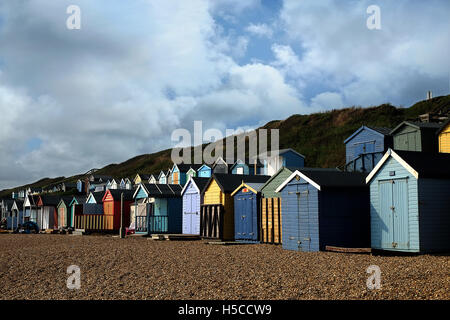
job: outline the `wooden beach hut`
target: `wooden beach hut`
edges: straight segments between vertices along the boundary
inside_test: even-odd
[[[209,166],[205,164],[202,164],[197,170],[197,177],[206,178],[210,178],[212,174],[212,168]]]
[[[181,234],[182,230],[182,211],[181,186],[177,184],[145,184],[141,183],[135,191],[133,197],[135,204],[135,215],[132,219],[130,225],[130,229],[134,229],[136,233],[147,234],[159,234],[164,233],[177,234]]]
[[[259,156],[263,161],[263,174],[271,176],[275,174],[282,167],[304,167],[305,157],[301,154],[290,148],[285,149],[281,149],[276,152],[272,151],[263,153]]]
[[[107,190],[104,195],[102,199],[103,205],[103,211],[104,219],[102,227],[101,225],[101,230],[109,230],[118,231],[120,228],[121,222],[122,194],[123,196],[123,227],[128,226],[130,222],[130,205],[133,201],[134,190],[112,190]]]
[[[293,167],[282,167],[261,187],[261,215],[260,222],[261,220],[260,241],[264,243],[278,244],[282,244],[282,228],[281,205],[281,194],[274,191],[294,172],[294,171],[301,168]]]
[[[344,172],[324,169],[305,168],[294,171],[275,191],[281,192],[282,202],[282,247],[289,250],[304,251],[314,251],[325,250],[325,246],[330,246],[350,248],[368,248],[370,244],[370,226],[369,189],[365,182],[366,174],[357,172]]]
[[[377,165],[366,178],[366,182],[370,185],[371,223],[371,246],[375,249],[421,253],[432,252],[449,252],[450,246],[450,154],[440,153],[432,154],[428,153],[401,151],[389,149]]]
[[[69,204],[68,214],[67,221],[67,226],[73,228],[75,227],[75,217],[83,214],[83,204],[87,202],[86,201],[87,197],[85,196],[74,196]]]
[[[40,195],[38,199],[38,203],[37,204],[39,208],[37,222],[38,225],[41,230],[54,229],[58,229],[58,219],[57,208],[60,198],[59,196],[45,195]]]
[[[260,191],[264,183],[249,183],[242,182],[231,194],[234,200],[234,224],[235,232],[234,239],[240,241],[250,241],[254,242],[259,241],[260,231],[260,225],[261,193]]]
[[[438,139],[439,152],[444,153],[450,153],[450,119],[443,123],[443,124],[437,133]]]
[[[435,134],[440,129],[441,125],[437,123],[418,122],[408,121],[404,121],[391,131],[390,133],[393,137],[393,149],[396,150],[410,151],[425,152],[431,152],[433,153],[438,152],[438,142]]]
[[[69,222],[70,214],[70,204],[73,198],[74,197],[68,196],[62,196],[64,197],[60,197],[60,200],[57,206],[58,218],[57,220],[58,224],[58,229],[65,228],[69,227],[70,225],[70,220]]]
[[[181,195],[182,195],[183,203],[182,234],[191,234],[200,235],[200,209],[202,197],[202,192],[209,180],[208,178],[203,178],[192,177],[188,181],[182,190]]]
[[[368,172],[372,170],[387,150],[387,149],[392,147],[392,137],[390,134],[391,129],[382,127],[371,127],[363,125],[344,141],[346,149],[346,171],[353,171]]]
[[[200,228],[200,235],[205,238],[211,238],[225,240],[233,240],[235,232],[234,227],[234,201],[231,194],[243,181],[251,183],[263,183],[270,177],[258,175],[244,175],[222,174],[218,173],[212,175],[207,184],[203,192],[203,204],[201,205]]]

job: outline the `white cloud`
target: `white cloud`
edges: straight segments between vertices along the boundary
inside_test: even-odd
[[[258,24],[252,24],[252,23],[248,25],[245,30],[251,34],[261,37],[264,37],[271,38],[273,34],[273,30],[266,24],[262,23]]]
[[[344,107],[344,103],[343,103],[341,95],[335,92],[324,92],[317,95],[313,98],[311,100],[311,108],[318,111],[324,111],[328,110],[337,109]]]
[[[302,89],[308,91],[308,86],[325,86],[328,91],[337,91],[343,98],[344,104],[374,105],[388,101],[397,104],[405,103],[409,104],[422,98],[427,90],[432,90],[438,94],[448,94],[449,47],[450,31],[447,14],[450,8],[450,3],[441,1],[435,1],[433,7],[421,2],[412,3],[403,1],[380,1],[376,4],[381,7],[381,30],[369,30],[366,25],[366,8],[373,3],[369,1],[347,2],[332,0],[319,1],[307,0],[303,1],[285,0],[280,15],[291,43],[295,43],[302,48],[301,56],[295,64],[298,71],[299,82],[303,85]]]

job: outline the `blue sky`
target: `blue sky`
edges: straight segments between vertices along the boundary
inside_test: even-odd
[[[434,96],[449,94],[450,29],[448,15],[450,4],[447,0],[416,1],[272,0],[172,0],[161,2],[147,0],[119,1],[95,0],[9,0],[0,2],[0,170],[0,189],[33,181],[45,176],[67,176],[173,146],[171,135],[176,128],[192,129],[193,120],[202,120],[204,129],[253,128],[275,119],[283,119],[295,113],[305,114],[355,105],[366,107],[388,102],[405,107],[425,98],[427,91],[432,89]],[[67,30],[66,25],[66,8],[73,3],[81,8],[81,30]],[[367,6],[377,4],[381,10],[381,30],[369,30],[366,25]]]

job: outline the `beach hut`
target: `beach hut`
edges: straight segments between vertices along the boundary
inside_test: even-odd
[[[37,222],[38,225],[41,230],[52,229],[58,229],[58,217],[57,208],[60,198],[59,196],[45,195],[40,195],[38,199],[38,203],[37,204],[39,208]]]
[[[291,167],[282,167],[261,187],[261,215],[260,222],[261,220],[260,241],[264,243],[278,244],[282,244],[282,230],[281,207],[281,195],[275,191],[294,171],[301,168]]]
[[[210,178],[212,174],[212,168],[209,166],[205,164],[202,164],[197,170],[197,177],[208,178]]]
[[[356,171],[367,172],[372,170],[381,158],[388,148],[392,148],[392,137],[390,134],[391,128],[377,127],[362,126],[344,141],[346,149],[346,171]]]
[[[147,234],[159,234],[163,233],[180,234],[182,231],[182,211],[181,186],[176,184],[145,184],[141,183],[135,191],[133,197],[135,203],[134,216],[130,224],[130,229],[134,229],[136,233]]]
[[[148,174],[140,174],[138,173],[133,180],[133,184],[136,186],[140,184],[141,183],[145,183],[150,177],[150,175]]]
[[[76,187],[78,192],[81,193],[85,193],[86,190],[85,185],[85,181],[81,179],[79,179],[78,181],[77,179]]]
[[[83,214],[83,204],[86,203],[87,197],[85,196],[74,196],[69,204],[68,214],[67,221],[67,226],[73,228],[75,227],[75,217]]]
[[[179,184],[183,186],[184,186],[187,181],[187,172],[191,169],[191,165],[185,164],[174,164],[171,170],[170,181],[171,184]]]
[[[148,182],[149,184],[153,184],[158,183],[157,177],[153,174],[152,174],[149,179]]]
[[[264,161],[263,174],[271,176],[275,174],[282,167],[304,167],[305,157],[296,151],[290,148],[286,149],[282,149],[275,152],[274,151],[263,153],[259,156]]]
[[[73,198],[74,197],[68,196],[64,196],[62,197],[61,197],[59,202],[57,206],[58,217],[57,221],[58,225],[58,229],[61,228],[65,228],[70,226],[69,222],[70,212],[69,207],[70,209],[70,204]]]
[[[105,192],[102,200],[104,209],[104,213],[103,224],[100,228],[102,230],[112,230],[116,231],[120,229],[121,223],[121,209],[123,214],[123,227],[128,226],[130,222],[130,205],[133,201],[133,197],[134,191],[130,190],[116,190],[112,189]],[[122,208],[122,194],[123,196],[123,211]]]
[[[212,172],[215,173],[226,174],[229,172],[229,168],[227,163],[222,157],[218,157],[212,166]]]
[[[167,184],[167,177],[165,172],[163,171],[161,171],[159,175],[157,181],[158,179],[158,184]]]
[[[209,178],[201,178],[193,177],[188,180],[183,189],[181,193],[183,201],[183,205],[182,212],[183,216],[182,221],[182,234],[193,234],[200,235],[200,209],[202,196],[202,192],[209,180]]]
[[[443,123],[443,124],[437,133],[438,137],[438,140],[439,152],[444,153],[450,153],[450,119]]]
[[[427,152],[438,152],[438,142],[435,135],[441,126],[437,123],[418,122],[408,121],[404,121],[395,128],[390,133],[393,137],[393,149],[396,150],[410,151]]]
[[[401,151],[389,149],[377,165],[366,178],[366,182],[370,185],[371,223],[371,246],[375,249],[410,252],[446,252],[450,251],[450,154],[440,153],[432,154],[428,153]]]
[[[203,199],[203,204],[201,205],[200,228],[200,235],[205,238],[212,238],[224,240],[233,240],[235,232],[234,229],[234,201],[231,194],[242,182],[255,183],[263,183],[270,177],[258,175],[244,175],[222,174],[218,173],[212,175],[202,193]]]
[[[23,210],[24,206],[24,201],[20,199],[15,199],[11,209],[11,219],[7,221],[8,223],[8,229],[12,229],[16,228],[21,224],[24,222]]]
[[[12,207],[14,203],[14,199],[3,199],[0,204],[1,216],[2,221],[4,219],[11,220],[12,214]]]
[[[238,159],[230,168],[230,172],[233,174],[252,175],[264,174],[264,166],[258,161],[255,162],[257,163],[253,163],[248,159],[244,160]]]
[[[27,194],[25,198],[23,206],[24,214],[24,222],[28,221],[32,221],[37,223],[38,212],[39,208],[37,205],[38,201],[38,196],[36,195]]]
[[[240,241],[252,241],[254,242],[259,241],[259,234],[261,201],[261,193],[260,191],[264,183],[248,183],[242,182],[231,194],[234,200],[234,224],[235,232],[234,239]]]
[[[83,203],[82,215],[74,214],[74,225],[75,229],[94,230],[112,230],[112,223],[108,224],[105,217],[104,213],[103,198],[106,192],[111,190],[106,190],[108,191],[91,192],[87,198],[85,203]],[[80,210],[79,208],[74,210]]]
[[[365,182],[366,174],[357,172],[344,172],[326,169],[305,168],[294,171],[275,191],[281,192],[282,202],[282,247],[289,250],[304,251],[314,251],[325,250],[326,246],[350,248],[368,248],[370,244],[370,228],[369,189]]]

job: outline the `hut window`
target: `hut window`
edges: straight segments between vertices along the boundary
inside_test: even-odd
[[[238,167],[237,170],[237,174],[244,174],[243,169],[243,167]]]

